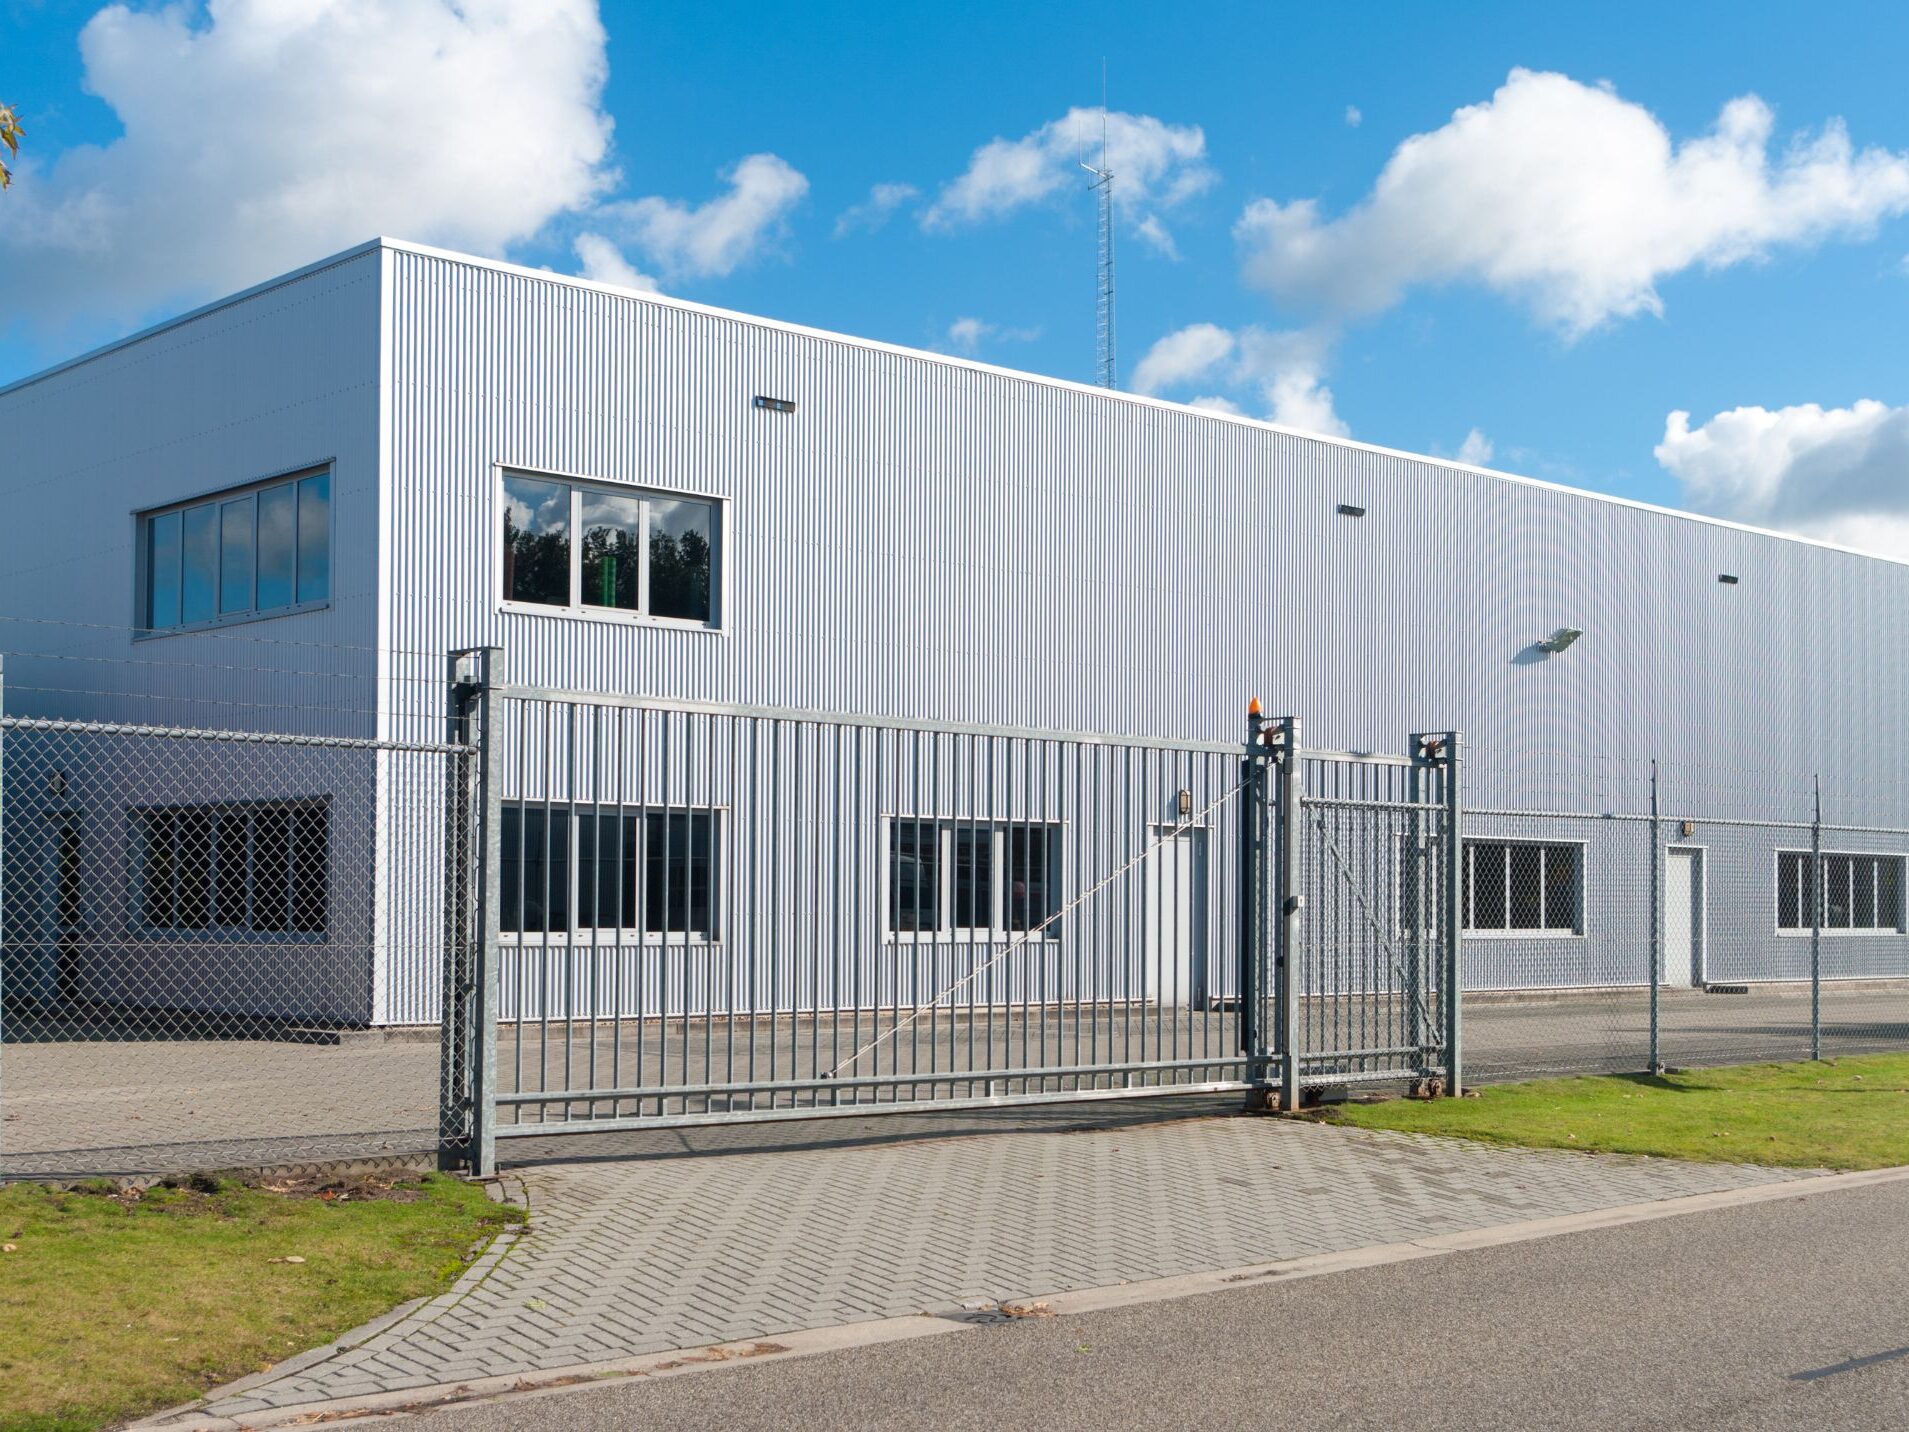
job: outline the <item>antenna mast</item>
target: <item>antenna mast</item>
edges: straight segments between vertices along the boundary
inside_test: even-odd
[[[1080,166],[1094,177],[1089,189],[1096,195],[1098,203],[1098,252],[1096,310],[1096,383],[1109,389],[1118,387],[1115,335],[1113,173],[1108,166],[1108,123],[1106,63],[1103,57],[1102,146],[1098,168],[1081,159]]]

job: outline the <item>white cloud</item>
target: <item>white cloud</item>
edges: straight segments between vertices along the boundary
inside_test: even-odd
[[[1384,310],[1415,284],[1473,280],[1527,304],[1540,319],[1575,337],[1609,319],[1662,310],[1657,281],[1693,266],[1718,268],[1763,257],[1777,247],[1868,236],[1881,219],[1909,210],[1909,156],[1875,148],[1856,151],[1838,119],[1772,153],[1773,112],[1750,95],[1725,104],[1712,131],[1676,144],[1653,114],[1606,88],[1582,84],[1563,75],[1515,69],[1489,101],[1461,109],[1441,128],[1400,143],[1367,197],[1339,218],[1324,218],[1315,200],[1252,202],[1236,225],[1249,282],[1275,295],[1343,314]]]
[[[976,352],[984,340],[1004,342],[1026,342],[1036,340],[1040,334],[1039,327],[1004,327],[973,317],[960,317],[951,324],[947,332],[947,340],[955,352],[971,355]]]
[[[124,133],[107,144],[72,147],[52,161],[24,164],[0,214],[0,254],[8,274],[8,317],[132,317],[165,300],[229,290],[385,232],[495,255],[598,196],[615,178],[605,165],[612,124],[599,103],[608,63],[595,0],[416,0],[400,6],[365,0],[210,0],[203,14],[183,3],[145,12],[110,4],[86,23],[80,38],[85,87],[114,109]]]
[[[1474,466],[1484,466],[1490,463],[1495,451],[1494,444],[1478,427],[1472,427],[1458,448],[1457,461]]]
[[[1363,117],[1361,109],[1354,105],[1347,105],[1344,112],[1344,122],[1349,127],[1357,128],[1361,125]]]
[[[654,291],[657,287],[657,281],[631,266],[614,243],[600,234],[584,231],[574,242],[573,248],[582,265],[582,276],[597,281],[641,291]]]
[[[1208,394],[1195,396],[1187,400],[1188,406],[1235,416],[1244,416],[1244,411],[1239,404],[1224,396]]]
[[[671,277],[721,277],[757,256],[785,234],[788,215],[809,191],[806,177],[773,153],[748,155],[722,175],[728,191],[698,205],[654,196],[602,205],[599,215],[617,224],[628,241]]]
[[[1693,428],[1687,411],[1670,412],[1663,441],[1653,450],[1659,462],[1678,479],[1691,505],[1737,520],[1909,556],[1909,406],[1891,407],[1876,400],[1861,400],[1844,409],[1805,404],[1771,410],[1752,405],[1723,412]]]
[[[1230,386],[1255,391],[1269,419],[1285,426],[1335,436],[1349,436],[1349,428],[1336,413],[1332,391],[1323,380],[1332,337],[1321,330],[1270,331],[1250,326],[1234,332],[1208,322],[1185,327],[1158,340],[1137,365],[1133,381],[1136,391],[1155,394],[1219,379]],[[1209,393],[1193,400],[1196,405],[1237,413],[1244,410],[1234,399]]]
[[[1099,166],[1102,141],[1102,111],[1097,108],[1075,108],[1019,139],[996,138],[975,151],[965,172],[945,185],[921,219],[924,229],[947,230],[1005,216],[1071,189],[1079,192],[1087,178],[1079,166],[1082,157]],[[1171,208],[1210,187],[1218,177],[1206,162],[1205,136],[1199,126],[1175,126],[1151,116],[1109,112],[1106,116],[1106,167],[1113,172],[1116,209],[1155,247],[1171,254],[1171,241],[1156,211]]]
[[[896,209],[919,196],[919,190],[912,184],[897,182],[886,182],[873,185],[866,199],[844,210],[835,221],[834,236],[839,238],[859,229],[873,232],[885,226]]]

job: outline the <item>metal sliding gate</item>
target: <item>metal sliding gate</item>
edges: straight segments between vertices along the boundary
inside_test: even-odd
[[[471,835],[446,857],[469,872],[470,923],[446,972],[445,1106],[464,1133],[453,1156],[481,1171],[495,1166],[495,1140],[661,1126],[1253,1088],[1274,1078],[1291,1048],[1304,1078],[1428,1075],[1446,1044],[1432,917],[1445,908],[1419,864],[1437,858],[1444,785],[1429,760],[1387,764],[1413,799],[1372,805],[1357,839],[1346,823],[1354,807],[1307,803],[1335,836],[1304,847],[1264,839],[1286,816],[1269,749],[1029,731],[547,691],[485,680],[494,652],[468,654],[452,736],[474,747]],[[1287,999],[1265,935],[1286,925],[1261,918],[1285,864],[1263,853],[1318,851],[1294,865],[1341,923],[1305,959],[1316,990]]]

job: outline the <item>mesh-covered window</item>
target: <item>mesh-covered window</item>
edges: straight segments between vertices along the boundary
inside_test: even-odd
[[[136,923],[155,932],[320,935],[326,932],[330,888],[329,807],[321,801],[210,804],[140,809],[132,813],[137,868]]]
[[[1483,933],[1574,934],[1582,931],[1583,846],[1574,844],[1470,840],[1465,841],[1464,925],[1467,931]]]
[[[1821,928],[1827,932],[1898,932],[1904,929],[1904,856],[1888,854],[1826,853],[1821,856]],[[1777,928],[1788,932],[1803,933],[1813,929],[1815,890],[1808,851],[1778,851],[1776,869]]]

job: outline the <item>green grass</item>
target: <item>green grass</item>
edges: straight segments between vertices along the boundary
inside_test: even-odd
[[[1474,1097],[1435,1101],[1401,1100],[1337,1106],[1323,1116],[1342,1125],[1454,1136],[1494,1143],[1786,1166],[1863,1169],[1909,1164],[1909,1056],[1895,1054],[1820,1062],[1754,1065],[1653,1076],[1578,1077],[1485,1087]]]
[[[437,1176],[286,1191],[202,1179],[194,1185],[121,1195],[106,1187],[71,1192],[20,1183],[0,1190],[0,1262],[0,1429],[9,1432],[80,1432],[172,1405],[328,1340],[408,1299],[444,1289],[465,1265],[471,1250],[520,1215],[490,1202],[482,1188]]]

